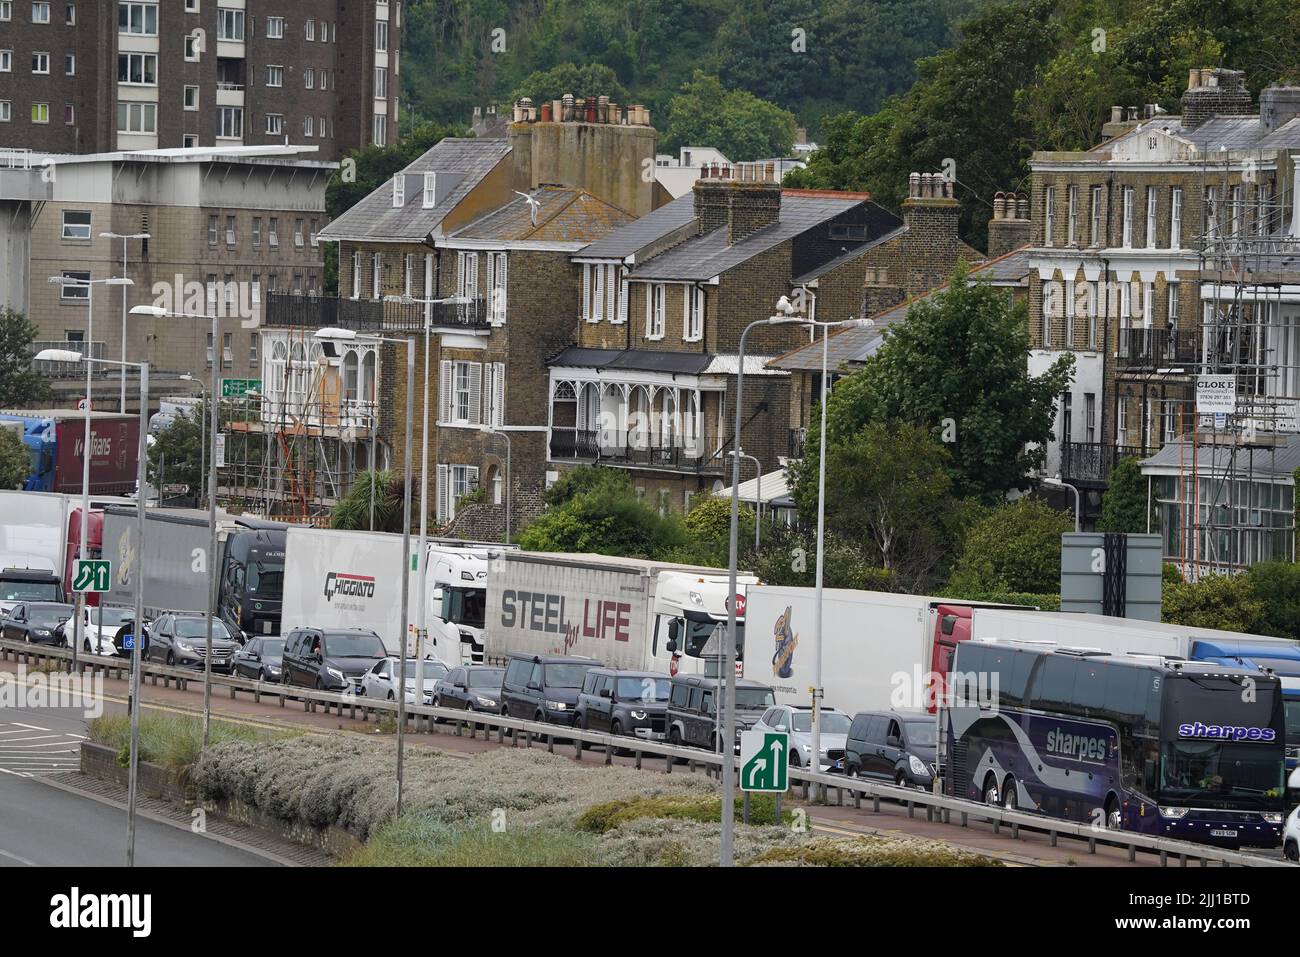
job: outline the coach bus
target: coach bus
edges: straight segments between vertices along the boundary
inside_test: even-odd
[[[946,793],[1072,821],[1231,847],[1279,847],[1285,800],[1284,708],[1279,680],[1268,672],[1202,662],[1064,648],[1047,643],[973,640],[959,644],[954,670],[959,679],[979,675],[984,684],[956,680],[945,727],[947,756]]]

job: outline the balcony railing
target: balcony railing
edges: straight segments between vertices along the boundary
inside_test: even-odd
[[[1149,454],[1141,447],[1118,446],[1100,443],[1085,443],[1065,442],[1061,448],[1061,477],[1066,483],[1086,485],[1105,485],[1114,466],[1124,457],[1142,457]]]
[[[572,460],[605,464],[696,472],[725,473],[726,456],[712,452],[718,445],[716,437],[704,436],[692,445],[664,444],[616,430],[602,431],[560,427],[552,427],[549,457],[554,460]]]
[[[104,359],[106,342],[100,341],[93,342],[48,340],[31,342],[30,351],[32,356],[46,349],[54,349],[76,352],[93,359]],[[79,362],[68,362],[41,360],[33,362],[33,370],[44,375],[54,376],[85,375],[85,366]],[[105,375],[110,371],[107,366],[92,366],[92,375]],[[112,375],[119,375],[119,370],[113,370]]]
[[[1132,327],[1118,329],[1118,366],[1132,369],[1154,369],[1177,365],[1194,364],[1197,360],[1198,335],[1195,331],[1176,329],[1163,329],[1143,327]]]
[[[291,293],[269,292],[266,297],[265,324],[272,327],[306,328],[339,327],[362,331],[385,332],[423,332],[425,306],[421,303],[314,296]],[[487,328],[489,324],[484,299],[475,299],[465,304],[436,304],[430,307],[432,311],[431,327]]]
[[[805,451],[807,440],[807,428],[795,428],[789,430],[788,453],[788,457],[792,459],[801,459]]]

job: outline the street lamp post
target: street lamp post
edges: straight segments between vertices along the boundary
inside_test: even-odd
[[[79,544],[78,557],[83,560],[88,557],[88,529],[90,509],[89,487],[93,440],[91,413],[92,409],[92,364],[87,361],[82,444],[82,502],[79,526]],[[133,284],[129,278],[113,277],[98,280],[88,279],[72,279],[62,275],[49,277],[49,283],[65,287],[86,288],[87,308],[87,348],[93,348],[93,287],[100,284],[128,286]],[[75,674],[80,672],[79,655],[84,638],[85,594],[80,592],[76,594],[74,636],[72,651],[72,670]],[[72,356],[82,354],[69,352]]]
[[[511,538],[511,465],[512,447],[510,437],[504,427],[490,426],[483,426],[479,429],[486,434],[498,435],[505,439],[507,450],[505,476],[505,505],[506,509],[505,520],[505,544],[509,546]]]
[[[1059,476],[1055,477],[1045,477],[1040,480],[1042,484],[1050,487],[1070,489],[1073,493],[1075,504],[1075,533],[1081,532],[1081,498],[1079,489],[1075,486],[1069,483],[1064,482]]]
[[[121,338],[120,361],[121,368],[120,387],[120,413],[125,414],[126,394],[126,369],[129,364],[126,359],[127,318],[128,314],[127,301],[127,292],[124,285],[122,292]],[[128,271],[127,256],[129,240],[148,241],[151,237],[149,233],[119,234],[112,232],[100,232],[100,238],[112,240],[122,239],[122,275],[126,276]]]
[[[131,309],[129,314],[154,318],[174,318],[211,321],[211,328],[213,356],[209,404],[209,442],[207,466],[208,504],[210,533],[208,559],[209,584],[205,636],[203,726],[203,750],[209,746],[211,733],[211,669],[213,630],[213,620],[216,610],[220,570],[218,554],[216,442],[219,426],[218,416],[221,351],[220,316],[195,313],[176,313],[156,306],[140,305]]]
[[[732,453],[742,458],[753,462],[756,468],[756,494],[755,511],[756,522],[755,535],[755,549],[757,553],[760,545],[761,505],[761,492],[762,470],[761,463],[757,457],[744,453],[741,448]]]
[[[367,335],[360,335],[354,330],[332,327],[316,330],[315,339],[378,342],[406,346],[406,412],[404,458],[403,534],[401,590],[401,625],[398,692],[398,742],[396,798],[396,814],[400,817],[403,801],[404,741],[406,718],[407,637],[409,629],[409,607],[411,536],[410,537],[413,425],[413,404],[415,357],[415,338],[396,339]],[[418,702],[423,702],[423,684],[417,688]]]
[[[137,785],[139,756],[140,660],[143,630],[143,563],[137,563],[137,578],[135,584],[135,594],[129,699],[130,729],[127,816],[127,867],[134,866],[136,811],[138,790]],[[51,359],[55,361],[97,363],[134,367],[140,369],[140,401],[137,474],[138,489],[136,506],[137,516],[137,535],[136,552],[140,557],[144,555],[145,517],[144,488],[146,481],[147,437],[149,397],[149,363],[117,363],[110,360],[86,359],[82,354],[63,350],[45,350],[37,354],[36,359]]]

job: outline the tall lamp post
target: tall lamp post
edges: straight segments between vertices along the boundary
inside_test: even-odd
[[[506,465],[504,481],[505,485],[505,505],[506,509],[505,522],[505,545],[509,546],[511,539],[511,464],[512,448],[509,434],[504,427],[496,426],[481,426],[479,430],[487,434],[502,436],[506,443]]]
[[[90,509],[89,487],[93,440],[91,415],[92,409],[92,363],[86,362],[86,371],[82,448],[82,495],[81,516],[79,524],[79,544],[78,557],[84,559],[88,557],[88,529]],[[65,289],[70,287],[85,289],[87,304],[87,348],[93,348],[93,287],[97,285],[116,286],[134,285],[129,278],[113,277],[96,280],[71,278],[61,275],[48,277],[49,283],[58,285]],[[72,667],[73,673],[78,673],[80,669],[78,657],[84,640],[85,614],[85,593],[78,593],[76,597]],[[80,356],[80,353],[71,352],[67,354]],[[58,352],[64,350],[48,350]]]
[[[409,629],[409,607],[411,536],[410,537],[413,427],[413,404],[415,357],[415,338],[397,339],[358,334],[355,330],[333,327],[316,330],[314,337],[320,340],[372,342],[404,345],[406,349],[406,414],[404,455],[403,537],[401,587],[401,625],[398,692],[398,742],[396,798],[396,813],[399,817],[402,811],[403,791],[404,739],[406,719],[407,636]],[[423,686],[418,687],[419,701],[423,701]]]
[[[416,584],[419,589],[417,620],[416,649],[417,688],[423,693],[423,675],[424,647],[427,630],[427,547],[429,419],[429,388],[431,371],[430,346],[433,307],[446,304],[467,304],[472,300],[459,296],[430,299],[418,299],[406,296],[398,297],[389,296],[385,300],[410,305],[422,305],[424,309],[423,333],[424,337],[423,368],[420,515],[417,568],[419,573]],[[373,500],[374,496],[373,467],[374,440],[372,435],[371,448],[371,527],[373,531]]]
[[[127,302],[127,292],[124,285],[122,293],[121,336],[120,363],[121,368],[120,387],[120,413],[125,414],[126,396],[126,369],[129,364],[126,360],[127,320],[128,313]],[[121,234],[110,232],[100,232],[100,238],[112,240],[122,240],[122,275],[126,276],[128,272],[127,254],[129,240],[148,241],[152,236],[147,233]]]
[[[1064,482],[1059,476],[1055,477],[1042,477],[1041,484],[1051,487],[1058,488],[1066,488],[1073,492],[1075,503],[1075,533],[1081,532],[1081,497],[1079,489],[1075,486],[1069,483]]]
[[[741,458],[754,463],[756,470],[756,490],[755,515],[756,519],[755,538],[755,551],[760,548],[761,503],[761,492],[762,470],[760,461],[757,457],[744,453],[742,449],[738,449],[729,454],[737,455]]]
[[[729,547],[728,639],[724,653],[725,689],[722,704],[725,709],[723,736],[721,866],[733,865],[735,763],[732,754],[735,735],[734,711],[736,630],[736,602],[738,570],[738,527],[740,455],[733,455]],[[736,406],[733,440],[739,449],[742,420],[745,341],[750,331],[758,326],[796,324],[824,328],[870,325],[870,321],[853,319],[837,322],[821,323],[798,317],[797,310],[783,295],[777,304],[778,315],[753,321],[742,331],[738,346]],[[817,625],[816,630],[816,682],[819,690],[821,681],[820,625],[822,540],[824,528],[819,500]],[[813,744],[815,767],[820,768],[820,755],[818,719],[814,708]],[[822,414],[825,419],[825,404],[827,351],[824,347],[822,387]],[[824,456],[818,488],[824,492]]]
[[[143,628],[143,562],[136,561],[137,574],[133,626],[134,636],[131,649],[130,704],[130,736],[127,816],[127,866],[134,866],[138,764],[139,758],[140,662]],[[137,532],[136,555],[144,556],[145,516],[144,491],[146,479],[148,411],[149,405],[149,364],[90,359],[74,351],[52,349],[39,352],[35,359],[76,363],[118,365],[140,369],[140,416],[138,446],[137,480],[139,489],[137,496]]]
[[[129,314],[157,319],[170,318],[210,321],[213,348],[209,406],[209,443],[207,463],[208,505],[210,533],[208,560],[209,582],[208,606],[205,616],[204,692],[203,715],[203,748],[205,752],[210,743],[211,723],[211,670],[213,627],[219,585],[220,565],[218,557],[216,443],[219,426],[219,392],[221,352],[220,316],[197,313],[177,313],[156,306],[138,305],[130,309]]]

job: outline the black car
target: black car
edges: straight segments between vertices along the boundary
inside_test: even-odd
[[[596,668],[587,672],[583,687],[578,697],[576,723],[583,730],[605,731],[618,735],[631,735],[645,739],[662,740],[666,738],[666,713],[671,683],[667,675],[649,672]]]
[[[695,675],[672,677],[667,716],[669,742],[674,745],[687,745],[717,750],[716,733],[719,678]],[[735,711],[736,740],[732,748],[738,748],[740,733],[755,724],[765,711],[775,705],[775,695],[772,688],[759,682],[747,679],[735,679],[736,706]]]
[[[374,631],[363,629],[326,629],[305,627],[291,630],[286,636],[282,656],[282,679],[284,683],[340,692],[361,693],[363,676],[380,659],[388,657],[388,652],[381,638]]]
[[[501,706],[501,691],[505,669],[500,667],[487,665],[467,665],[452,669],[435,684],[433,706],[484,712],[498,714]]]
[[[252,637],[235,655],[233,661],[233,674],[262,680],[281,681],[282,654],[286,639],[279,637]]]
[[[922,710],[861,712],[854,716],[846,741],[844,760],[847,774],[890,781],[900,786],[911,786],[929,790],[934,780],[936,761],[936,741],[937,731],[935,717]]]
[[[145,656],[150,660],[162,661],[169,666],[193,667],[202,668],[207,652],[207,617],[201,614],[167,612],[157,617],[148,627],[148,641],[145,646]],[[233,657],[239,646],[239,642],[220,618],[213,616],[212,620],[212,660],[211,667],[214,672],[229,673],[232,668]]]
[[[589,658],[511,654],[508,659],[502,685],[500,714],[507,716],[573,726],[577,700],[587,672],[601,666],[601,662]]]
[[[3,621],[0,631],[6,640],[55,645],[63,643],[60,626],[74,616],[74,607],[69,604],[50,602],[24,602],[17,604]]]

